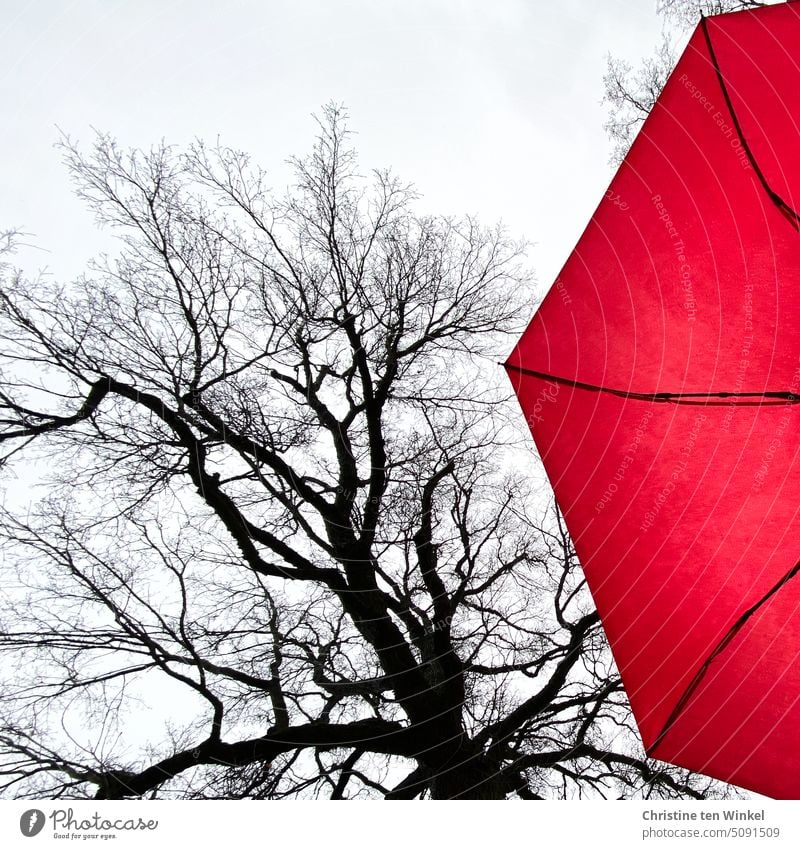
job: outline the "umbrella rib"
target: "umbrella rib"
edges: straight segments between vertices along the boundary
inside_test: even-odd
[[[529,376],[582,390],[608,394],[625,399],[639,400],[654,403],[669,403],[681,405],[722,406],[759,406],[788,405],[800,403],[800,395],[790,391],[780,390],[756,392],[644,392],[619,389],[568,378],[545,372],[529,369],[506,362],[502,365],[507,369]]]
[[[700,667],[671,712],[662,729],[651,746],[646,751],[648,756],[653,756],[654,750],[658,747],[681,714],[692,696],[699,686],[706,674],[711,664],[727,647],[749,619],[776,593],[792,579],[800,570],[800,560],[781,577],[779,581],[770,588],[768,592],[742,614],[734,623]]]
[[[747,141],[735,110],[726,84],[711,40],[706,17],[702,15],[701,20],[701,25],[712,63],[725,101],[735,128],[745,152],[758,178],[767,194],[779,210],[796,230],[800,230],[800,215],[776,192],[771,187],[760,167]]]

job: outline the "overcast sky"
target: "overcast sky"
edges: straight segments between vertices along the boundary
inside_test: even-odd
[[[199,137],[247,150],[283,184],[285,158],[309,149],[316,129],[310,115],[331,99],[348,106],[363,167],[389,166],[424,193],[421,209],[432,213],[476,213],[486,224],[502,218],[516,234],[535,242],[531,260],[543,288],[550,285],[610,180],[609,144],[603,132],[602,79],[607,51],[635,60],[655,47],[660,31],[654,0],[296,0],[225,0],[88,0],[33,2],[0,1],[0,73],[2,190],[0,194],[0,229],[23,227],[40,250],[23,252],[18,259],[27,266],[46,266],[61,278],[78,272],[101,245],[89,216],[74,197],[54,145],[59,129],[88,143],[92,127],[112,133],[121,144],[148,146],[163,139],[180,144]]]

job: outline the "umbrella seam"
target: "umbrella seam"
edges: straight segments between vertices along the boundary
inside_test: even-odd
[[[770,185],[756,159],[745,136],[734,107],[717,58],[708,29],[707,19],[704,14],[701,18],[701,26],[709,52],[711,61],[715,70],[718,82],[733,123],[744,150],[762,186],[769,197],[795,230],[800,230],[800,216]]]
[[[550,373],[529,369],[507,362],[499,364],[506,368],[528,376],[583,390],[608,394],[621,398],[656,403],[668,403],[682,405],[725,406],[753,406],[792,405],[800,403],[800,394],[787,390],[779,390],[756,392],[734,392],[730,391],[708,392],[645,392],[620,389],[564,377]]]
[[[681,715],[708,671],[712,662],[721,654],[747,622],[766,602],[784,586],[800,571],[800,560],[794,566],[755,603],[741,614],[702,664],[679,699],[655,740],[646,750],[647,756],[653,756],[653,752],[663,741],[666,735]]]

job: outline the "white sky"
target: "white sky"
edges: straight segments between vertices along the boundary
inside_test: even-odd
[[[46,266],[60,277],[76,274],[101,246],[90,217],[73,196],[54,144],[60,129],[88,144],[92,127],[112,133],[123,146],[152,144],[162,140],[182,144],[197,136],[247,150],[283,184],[285,158],[308,150],[316,130],[310,115],[331,99],[348,107],[363,167],[390,166],[424,194],[421,210],[432,213],[475,213],[487,224],[502,218],[515,234],[536,243],[530,259],[542,286],[548,287],[576,241],[610,179],[609,144],[603,132],[602,81],[606,52],[636,60],[655,47],[660,29],[653,0],[287,0],[191,0],[48,0],[44,2],[0,1],[0,175],[0,228],[21,227],[40,250],[23,252],[17,259],[30,271]]]

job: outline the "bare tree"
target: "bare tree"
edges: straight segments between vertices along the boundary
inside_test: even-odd
[[[709,780],[645,759],[622,688],[560,515],[542,508],[526,464],[533,457],[504,377],[494,361],[530,312],[531,290],[522,244],[478,222],[416,215],[414,191],[385,170],[360,177],[341,109],[329,106],[311,155],[292,161],[296,182],[284,197],[268,192],[265,174],[242,153],[225,148],[126,152],[102,135],[87,155],[67,139],[61,146],[79,193],[123,243],[118,258],[99,260],[86,276],[66,286],[6,268],[0,296],[3,474],[36,475],[43,495],[33,503],[10,485],[1,517],[3,548],[0,648],[3,654],[0,775],[4,794],[32,797],[280,798],[285,796],[474,798],[592,796],[701,797],[723,791]]]
[[[613,145],[609,163],[616,166],[622,162],[641,125],[653,107],[676,61],[676,57],[672,45],[672,36],[665,31],[660,42],[652,57],[644,59],[637,70],[625,60],[608,55],[606,71],[603,79],[604,89],[604,101],[610,108],[604,128]]]
[[[604,127],[613,145],[609,160],[610,164],[617,166],[622,162],[638,130],[653,107],[678,58],[674,48],[675,40],[698,23],[702,15],[712,15],[755,8],[769,4],[760,0],[657,0],[656,9],[665,24],[659,44],[651,57],[644,58],[638,68],[625,60],[609,55],[604,79],[604,102],[609,106],[608,118]]]
[[[658,13],[663,16],[666,20],[683,27],[694,27],[703,15],[708,16],[757,8],[769,4],[770,0],[657,0],[656,8]]]

